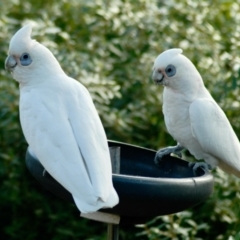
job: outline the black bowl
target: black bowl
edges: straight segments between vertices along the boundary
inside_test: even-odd
[[[120,200],[118,205],[111,209],[101,209],[100,211],[121,215],[121,223],[142,223],[156,216],[166,215],[182,211],[186,209],[194,206],[207,199],[211,194],[213,190],[213,176],[199,167],[197,172],[197,176],[194,175],[192,169],[188,166],[188,162],[168,155],[163,158],[159,166],[154,163],[155,151],[135,146],[113,141],[108,141],[109,147],[119,146],[121,148],[120,165],[120,174],[113,174],[113,184],[119,196]],[[40,162],[27,151],[26,156],[26,163],[28,168],[34,177],[47,189],[63,199],[74,202],[71,194],[54,179],[48,174],[43,174],[44,169]]]

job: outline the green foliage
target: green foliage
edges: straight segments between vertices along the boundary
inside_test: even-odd
[[[170,0],[166,1],[148,0],[118,0],[112,1],[102,0],[88,1],[78,0],[61,1],[45,0],[37,1],[1,0],[0,5],[1,14],[0,19],[0,60],[2,68],[0,70],[0,156],[0,239],[42,239],[42,235],[47,239],[104,239],[106,230],[103,224],[89,222],[78,217],[78,212],[74,206],[61,201],[43,190],[26,169],[24,161],[27,145],[24,139],[19,122],[18,107],[18,85],[3,68],[9,42],[12,36],[21,26],[30,21],[34,24],[33,37],[51,49],[67,73],[84,84],[90,91],[107,132],[108,138],[155,149],[175,143],[165,130],[161,108],[162,88],[153,84],[150,79],[152,65],[155,58],[160,52],[173,47],[181,47],[186,55],[194,62],[213,96],[225,111],[240,138],[239,107],[240,97],[239,90],[240,56],[240,30],[239,23],[240,1],[206,1],[186,0],[182,1]],[[211,198],[190,210],[168,216],[159,217],[138,228],[122,227],[121,239],[212,239],[225,240],[240,239],[239,180],[220,171],[215,171],[215,191]]]

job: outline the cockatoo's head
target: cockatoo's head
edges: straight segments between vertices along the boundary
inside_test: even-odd
[[[160,54],[156,59],[154,63],[152,77],[154,82],[172,88],[176,90],[185,89],[192,86],[198,82],[202,82],[202,78],[193,64],[188,58],[181,54],[183,50],[176,48],[170,49]]]
[[[37,76],[41,73],[42,79],[46,75],[53,71],[59,71],[61,68],[58,62],[51,52],[47,48],[36,41],[31,39],[32,26],[29,24],[19,30],[12,38],[10,42],[8,56],[5,61],[5,68],[11,72],[14,79],[21,83],[26,83],[30,81],[37,81]]]

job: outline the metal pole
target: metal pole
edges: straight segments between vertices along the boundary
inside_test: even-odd
[[[110,147],[110,151],[112,166],[112,172],[115,173],[120,173],[120,147]],[[107,234],[107,240],[118,240],[119,238],[119,225],[109,223],[108,225]]]
[[[107,240],[118,240],[119,238],[119,225],[109,224],[108,225],[107,233],[108,235]]]

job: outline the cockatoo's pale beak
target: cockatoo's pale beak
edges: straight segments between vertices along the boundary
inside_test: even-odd
[[[5,61],[5,69],[9,71],[13,71],[17,64],[17,62],[15,58],[11,55],[7,57]]]
[[[158,84],[163,84],[164,74],[163,76],[162,72],[157,69],[156,68],[153,72],[152,77],[153,81]]]

